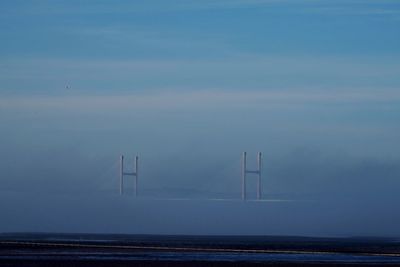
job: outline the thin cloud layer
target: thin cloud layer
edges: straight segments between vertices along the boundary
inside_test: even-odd
[[[53,109],[58,110],[82,112],[89,111],[97,111],[101,112],[105,110],[113,111],[126,110],[185,110],[226,109],[230,110],[250,108],[260,110],[288,109],[303,108],[309,105],[331,105],[340,104],[349,106],[352,105],[361,105],[376,104],[384,106],[388,108],[400,102],[400,90],[396,89],[375,90],[369,89],[311,90],[270,90],[248,91],[244,92],[238,91],[227,91],[215,89],[213,90],[193,91],[157,92],[150,94],[99,95],[77,95],[73,93],[56,96],[32,96],[28,97],[18,96],[13,96],[3,97],[0,101],[1,108],[5,111],[10,110],[45,110],[49,111]]]

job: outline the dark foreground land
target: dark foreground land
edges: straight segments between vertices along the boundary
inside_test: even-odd
[[[392,239],[362,238],[321,238],[250,236],[158,236],[136,235],[103,235],[81,234],[0,234],[0,266],[25,266],[29,267],[46,266],[178,266],[271,266],[400,266],[400,241]]]
[[[244,267],[248,266],[253,267],[272,266],[281,267],[304,266],[318,267],[327,266],[351,267],[364,266],[378,267],[379,266],[400,266],[396,264],[384,264],[374,263],[370,264],[352,263],[317,263],[297,262],[299,263],[291,262],[265,262],[261,263],[243,262],[221,262],[199,261],[184,262],[168,261],[103,261],[99,260],[93,261],[83,261],[79,260],[69,261],[60,261],[1,261],[0,266],[7,266],[13,267],[17,266],[26,267],[35,267],[42,266],[46,267],[53,266],[67,267],[65,266],[90,267],[130,267],[134,266],[153,267]]]

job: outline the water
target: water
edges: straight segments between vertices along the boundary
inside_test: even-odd
[[[349,238],[321,238],[265,236],[163,236],[141,235],[53,234],[28,234],[6,234],[0,235],[0,260],[15,260],[19,261],[30,260],[62,261],[66,260],[127,261],[165,261],[188,262],[198,261],[213,262],[230,262],[269,263],[278,262],[301,263],[351,263],[366,264],[370,263],[387,264],[400,264],[400,243],[395,239]]]
[[[23,253],[19,252],[12,255],[1,255],[0,260],[54,260],[104,260],[111,261],[115,260],[134,261],[200,261],[257,262],[303,262],[310,263],[314,262],[345,263],[400,263],[400,257],[393,256],[373,255],[359,255],[339,253],[236,253],[206,252],[138,252],[132,253],[84,252],[86,253],[66,251],[48,252],[42,252],[32,251]]]

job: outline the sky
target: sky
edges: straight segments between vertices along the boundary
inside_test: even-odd
[[[12,217],[0,226],[0,231],[32,231],[42,224],[35,217],[38,205],[56,200],[63,203],[59,212],[60,228],[52,227],[52,231],[84,231],[78,227],[64,228],[62,214],[72,215],[67,199],[89,194],[101,202],[118,194],[118,157],[123,153],[131,161],[136,154],[140,156],[142,197],[199,199],[216,198],[238,198],[240,194],[240,157],[242,150],[249,153],[249,168],[255,168],[256,151],[263,152],[263,192],[265,198],[330,202],[326,207],[304,208],[304,213],[321,222],[315,214],[332,207],[331,199],[341,199],[334,217],[351,216],[353,223],[374,216],[366,210],[360,211],[360,202],[375,203],[384,224],[391,222],[382,233],[379,222],[362,231],[350,226],[346,227],[346,234],[375,235],[399,235],[391,207],[400,201],[397,192],[400,182],[400,0],[324,0],[116,1],[4,1],[0,5],[0,193],[7,203],[0,207],[0,211],[11,214],[20,207],[30,210],[25,217]],[[292,234],[343,234],[340,222],[325,232],[323,228],[313,232],[299,227]],[[146,233],[178,233],[182,227],[172,222],[169,228],[149,227]],[[255,178],[249,178],[248,194],[255,198]],[[210,205],[194,204],[201,214],[207,214]],[[251,234],[270,234],[259,224]],[[208,221],[210,232],[217,233],[222,229]],[[241,216],[230,204],[226,211],[232,216]],[[237,225],[229,233],[241,234],[244,227]],[[148,204],[141,202],[130,209],[142,209]],[[26,206],[31,196],[39,202]],[[185,233],[196,233],[194,223]],[[340,207],[350,206],[355,208],[340,212]],[[92,198],[87,207],[96,208]],[[107,232],[119,232],[115,226]],[[46,204],[49,211],[55,208]]]

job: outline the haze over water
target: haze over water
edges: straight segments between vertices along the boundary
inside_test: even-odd
[[[1,1],[0,8],[0,208],[0,232],[38,231],[167,234],[221,234],[351,236],[399,236],[398,191],[400,187],[400,90],[400,3],[391,0],[345,1],[251,1],[173,1],[61,2]],[[240,199],[240,153],[248,151],[250,168],[255,168],[255,152],[263,151],[263,198],[273,200],[294,200],[290,202],[268,202],[212,201],[208,199]],[[129,168],[134,155],[140,155],[140,198],[118,197],[118,156],[126,154]],[[255,199],[255,177],[249,175],[248,194]],[[172,197],[186,200],[163,201]]]

